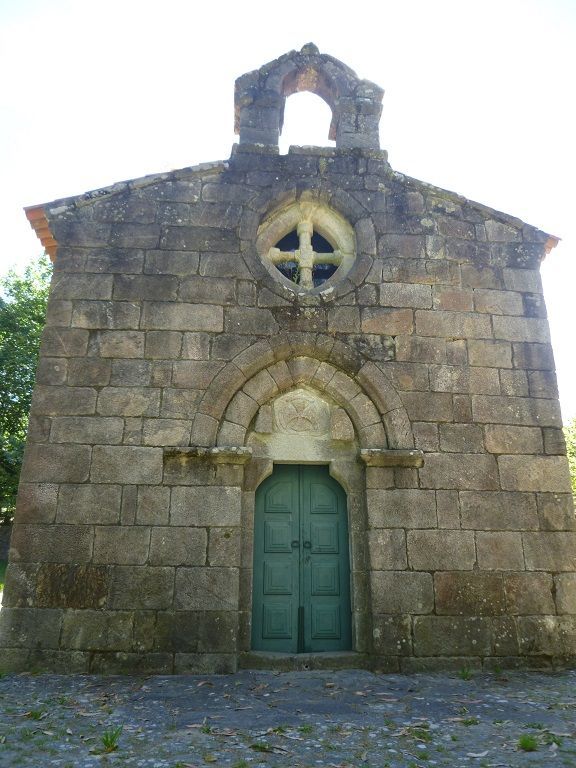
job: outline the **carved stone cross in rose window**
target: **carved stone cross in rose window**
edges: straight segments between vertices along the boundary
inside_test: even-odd
[[[276,265],[289,261],[296,262],[299,275],[298,285],[305,290],[310,290],[314,287],[313,278],[313,267],[318,264],[331,264],[337,267],[342,263],[343,255],[338,249],[328,253],[316,253],[312,246],[313,225],[311,221],[303,220],[298,223],[297,230],[299,241],[299,248],[292,252],[284,252],[275,247],[269,249],[269,260]]]

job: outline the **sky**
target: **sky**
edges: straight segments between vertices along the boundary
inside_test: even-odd
[[[350,4],[305,0],[287,2],[167,0],[0,0],[0,230],[3,236],[0,275],[22,267],[42,250],[24,215],[22,207],[75,195],[119,181],[229,157],[233,142],[233,92],[235,78],[311,41],[385,90],[380,140],[394,169],[518,217],[563,239],[543,263],[542,272],[556,361],[564,421],[576,416],[575,296],[576,276],[575,156],[576,0],[358,0]],[[328,145],[329,109],[317,96],[296,94],[288,99],[281,152],[291,144]]]

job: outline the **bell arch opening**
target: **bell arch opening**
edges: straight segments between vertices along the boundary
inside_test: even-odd
[[[316,93],[309,90],[297,92],[291,91],[292,95],[287,92],[288,97],[285,102],[280,124],[279,154],[286,154],[290,146],[328,146],[335,147],[335,142],[330,135],[332,130],[333,114],[329,101]]]

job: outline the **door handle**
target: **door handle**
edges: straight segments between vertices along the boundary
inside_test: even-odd
[[[294,548],[298,547],[300,543],[299,540],[293,540],[291,543],[292,548]]]
[[[304,541],[303,546],[305,548],[311,548],[311,546],[312,546],[310,541]]]

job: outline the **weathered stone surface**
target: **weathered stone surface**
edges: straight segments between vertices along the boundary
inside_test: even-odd
[[[235,526],[240,524],[240,516],[241,494],[239,488],[229,487],[220,487],[201,486],[197,487],[181,487],[172,489],[172,504],[170,514],[170,525],[190,526],[208,526],[212,525],[223,526]]]
[[[58,493],[58,485],[47,483],[30,483],[20,482],[19,491],[17,501],[17,509],[18,521],[21,523],[49,523],[53,522],[55,518]]]
[[[55,415],[59,416],[72,415],[85,415],[94,414],[97,394],[95,389],[84,387],[66,387],[37,385],[34,391],[32,403],[32,408],[35,414]]]
[[[99,485],[91,482],[91,484],[69,485],[61,485],[58,496],[57,519],[58,523],[73,524],[86,524],[109,525],[119,523],[122,488],[117,485]]]
[[[502,488],[508,490],[568,493],[571,489],[568,462],[564,456],[535,457],[515,456],[499,456],[498,462]]]
[[[487,396],[481,395],[472,395],[472,408],[474,421],[481,423],[495,423],[517,425],[561,426],[561,418],[559,406],[556,401],[532,398]]]
[[[512,368],[512,346],[509,342],[489,339],[478,340],[474,339],[470,339],[467,343],[469,364],[473,366],[484,366],[498,368]]]
[[[71,563],[86,563],[91,560],[93,543],[93,526],[85,525],[35,525],[15,524],[12,531],[9,556],[12,562],[48,562]]]
[[[141,328],[156,330],[195,331],[209,331],[220,332],[224,329],[223,322],[223,308],[214,305],[204,304],[178,303],[147,301],[143,303]]]
[[[434,596],[432,578],[429,573],[420,573],[404,571],[372,571],[372,596],[375,614],[423,614],[432,612],[434,605]]]
[[[149,483],[160,483],[162,478],[162,452],[160,448],[145,448],[126,446],[114,446],[106,447],[96,446],[93,451],[91,470],[91,480],[96,483],[102,482],[142,484]]]
[[[62,628],[61,647],[82,650],[130,650],[133,619],[133,614],[129,612],[84,610],[80,611],[70,610],[65,614]]]
[[[553,583],[551,574],[528,572],[523,573],[510,573],[504,574],[504,587],[506,598],[507,611],[513,615],[555,614],[553,591]],[[555,597],[558,601],[558,590]]]
[[[138,487],[136,521],[137,524],[154,526],[159,525],[167,525],[169,521],[170,491],[169,487],[143,485]]]
[[[454,571],[435,573],[434,578],[434,589],[436,613],[452,615],[479,616],[499,615],[504,614],[506,609],[503,583],[501,575],[478,572],[464,572]]]
[[[120,358],[140,358],[144,355],[145,333],[138,331],[101,331],[94,337],[93,342],[95,349],[101,357]]]
[[[526,566],[526,570],[561,571],[574,571],[576,567],[576,534],[569,532],[531,532],[522,534]]]
[[[574,530],[576,526],[576,520],[574,512],[574,503],[572,493],[537,493],[536,497],[541,530]]]
[[[493,456],[481,454],[453,454],[429,453],[426,458],[424,466],[420,471],[421,486],[425,488],[448,489],[483,490],[496,490],[499,486],[496,462]]]
[[[427,616],[414,619],[414,651],[417,656],[483,656],[490,655],[492,648],[492,635],[490,619],[486,618]]]
[[[161,609],[171,608],[173,603],[174,589],[174,568],[170,567],[135,566],[117,566],[112,569],[110,600],[110,607],[116,610]]]
[[[535,530],[539,529],[539,523],[535,500],[533,494],[516,492],[512,493],[502,492],[474,492],[462,491],[460,494],[462,527],[468,529],[505,531],[506,530]]]
[[[44,482],[55,483],[82,482],[88,479],[91,456],[91,447],[83,445],[81,446],[30,444],[26,448],[21,476],[22,481]]]
[[[370,333],[394,336],[412,333],[413,327],[413,312],[409,309],[388,309],[368,308],[362,311],[362,319],[361,328],[364,333]]]
[[[484,449],[483,432],[480,426],[469,424],[451,424],[445,423],[439,425],[440,449],[445,452],[466,453],[483,453]]]
[[[409,531],[407,535],[408,557],[409,567],[417,570],[472,570],[476,559],[474,537],[472,531],[430,530],[423,531]]]
[[[197,567],[195,568],[179,568],[176,572],[175,609],[217,611],[238,610],[239,573],[237,568],[223,567]]]
[[[202,528],[157,527],[152,530],[149,561],[151,565],[173,565],[177,566],[192,565],[202,566],[206,564],[207,538],[207,531]]]
[[[542,453],[543,449],[542,433],[539,427],[520,427],[508,425],[504,426],[496,425],[487,425],[484,430],[486,450],[492,453],[499,454],[535,454]]]
[[[482,570],[524,570],[524,561],[521,534],[509,531],[489,532],[483,532],[479,531],[476,535],[476,541],[478,566]]]
[[[384,529],[375,529],[369,531],[369,536],[368,540],[370,556],[370,565],[373,570],[385,570],[396,571],[406,569],[407,565],[406,536],[404,531],[399,529],[388,530]]]
[[[576,614],[576,574],[572,573],[563,573],[554,576],[555,598],[559,614]],[[553,610],[549,610],[548,613],[553,613]]]
[[[73,417],[53,418],[50,436],[51,442],[60,443],[116,444],[122,441],[124,422],[119,418],[85,417],[77,416]]]
[[[425,491],[414,489],[396,489],[392,490],[367,490],[368,518],[371,526],[375,528],[432,528],[436,526],[436,510],[435,495],[433,491]]]
[[[106,387],[100,390],[98,398],[97,411],[103,416],[124,416],[128,417],[143,416],[157,416],[160,408],[160,389],[139,387]]]
[[[132,565],[143,564],[147,562],[150,545],[150,530],[143,526],[136,526],[120,525],[118,526],[96,526],[95,531],[93,562],[100,563],[122,565]]]

